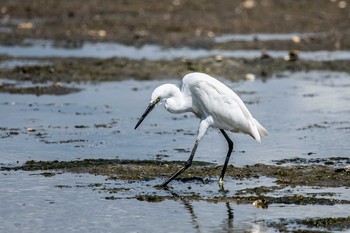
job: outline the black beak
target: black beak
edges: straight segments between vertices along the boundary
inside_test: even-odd
[[[154,108],[159,101],[161,99],[156,99],[154,102],[150,103],[146,110],[145,111],[142,115],[138,122],[137,123],[134,129],[138,129],[137,128],[142,122],[146,117]]]

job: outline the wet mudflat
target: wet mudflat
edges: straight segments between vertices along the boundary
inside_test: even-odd
[[[210,176],[219,174],[217,167],[209,164],[195,163],[187,177],[176,180],[169,189],[164,190],[154,187],[162,179],[151,177],[151,173],[156,177],[173,169],[180,162],[129,161],[123,160],[103,160],[99,159],[70,162],[27,162],[25,166],[15,168],[16,172],[9,169],[4,170],[4,197],[7,201],[6,211],[17,207],[22,211],[15,216],[21,216],[25,221],[19,221],[10,216],[5,217],[3,229],[30,229],[34,220],[26,221],[29,216],[35,215],[36,230],[42,231],[47,230],[59,231],[63,229],[58,221],[65,221],[70,225],[70,229],[87,229],[97,231],[110,229],[127,230],[155,230],[170,229],[191,230],[200,229],[249,231],[258,230],[271,232],[277,231],[289,231],[312,228],[327,231],[341,231],[349,228],[348,207],[350,202],[348,188],[349,171],[334,170],[331,166],[312,166],[304,168],[296,167],[292,168],[258,165],[241,168],[229,167],[231,171],[226,180],[226,191],[219,191],[216,182],[216,178]],[[285,177],[283,173],[288,171],[288,178],[296,178],[296,174],[301,175],[299,170],[305,170],[302,175],[308,176],[315,172],[339,181],[334,183],[335,187],[328,187],[327,182],[317,181],[313,175],[306,184],[300,185],[296,180],[292,186],[286,182],[280,182],[272,176]],[[169,224],[174,221],[184,222],[179,228]],[[205,179],[192,175],[196,172],[203,176],[203,171],[207,174]],[[15,182],[22,186],[17,189],[10,188]],[[159,219],[159,212],[165,217],[164,221],[154,221]],[[90,212],[93,205],[94,214],[83,214]],[[133,220],[128,219],[129,214],[134,216]],[[27,194],[22,199],[21,191]],[[110,220],[117,217],[118,222]],[[30,172],[17,171],[22,169]],[[45,215],[52,216],[48,219]],[[79,213],[75,212],[79,207]]]
[[[290,3],[270,0],[262,1],[232,1],[226,0],[219,3],[213,2],[182,1],[172,0],[160,2],[152,0],[147,2],[139,1],[115,1],[109,0],[98,3],[94,0],[85,1],[79,0],[70,3],[51,0],[43,1],[29,0],[20,4],[10,0],[3,0],[1,7],[1,28],[2,33],[0,37],[2,44],[14,45],[21,44],[26,38],[52,39],[56,41],[56,45],[71,48],[80,47],[85,41],[110,41],[133,45],[156,44],[171,47],[187,46],[201,48],[212,48],[218,45],[214,42],[223,42],[225,47],[231,47],[235,49],[249,48],[260,49],[266,48],[272,50],[281,49],[320,50],[349,49],[349,33],[348,29],[349,5],[348,1],[322,1],[312,0],[307,3],[301,2]],[[259,33],[275,33],[301,35],[300,40],[287,40],[281,42],[281,37],[268,41],[256,39]],[[216,36],[228,35],[229,34],[244,34],[257,35],[247,43],[231,43],[227,40],[215,40]],[[295,41],[300,42],[296,46]]]
[[[264,230],[268,232],[305,230],[340,231],[349,228],[348,212],[349,204],[349,159],[346,135],[350,125],[348,118],[349,110],[342,108],[347,101],[348,74],[342,72],[312,71],[291,73],[285,72],[267,80],[231,82],[222,80],[239,93],[253,113],[268,126],[270,134],[262,144],[257,144],[252,140],[241,135],[232,134],[236,144],[235,151],[228,169],[224,192],[219,190],[217,181],[226,151],[225,141],[216,130],[211,130],[200,145],[194,166],[166,190],[154,187],[178,169],[187,158],[196,134],[198,120],[190,114],[171,115],[159,107],[145,123],[141,130],[133,131],[134,125],[145,106],[150,93],[159,83],[170,82],[178,83],[178,80],[156,81],[126,81],[89,84],[61,83],[62,87],[76,89],[81,91],[63,95],[47,94],[39,95],[2,92],[1,111],[8,115],[2,120],[1,135],[1,146],[2,150],[1,173],[5,193],[3,197],[13,206],[4,205],[1,209],[12,212],[26,221],[16,222],[12,216],[6,217],[4,229],[31,229],[30,216],[35,215],[39,232],[51,229],[58,232],[63,229],[59,221],[82,221],[72,223],[72,228],[86,229],[98,232],[107,229],[127,230],[141,228],[140,224],[145,224],[144,229],[163,231],[165,226],[178,228],[165,222],[150,223],[151,219],[159,219],[159,212],[164,212],[161,216],[172,216],[173,220],[184,222],[182,230],[223,230],[228,229],[240,231]],[[96,209],[93,215],[77,215],[72,219],[49,211],[54,206],[60,211],[66,211],[79,205]],[[4,84],[26,88],[37,85],[58,85],[47,83],[35,83],[12,80],[1,80]],[[110,221],[113,216],[118,220],[118,224]],[[13,205],[23,210],[20,215]],[[136,217],[128,221],[124,215]]]
[[[350,55],[348,20],[350,6],[347,1],[308,1],[307,7],[304,2],[256,1],[202,1],[200,5],[195,1],[78,1],[73,2],[28,0],[24,2],[3,1],[0,6],[0,149],[0,202],[1,232],[168,232],[344,232],[350,229],[349,209],[350,203],[349,119]],[[193,167],[169,185],[168,190],[155,187],[178,169],[187,158],[196,137],[198,121],[192,114],[171,115],[161,107],[154,111],[138,130],[134,131],[134,126],[147,104],[150,94],[155,87],[166,82],[179,83],[182,76],[190,71],[202,71],[217,77],[238,93],[256,118],[268,129],[269,135],[260,145],[244,135],[230,134],[235,143],[234,153],[227,171],[223,190],[219,190],[217,181],[226,152],[226,143],[217,130],[209,130],[199,146]]]

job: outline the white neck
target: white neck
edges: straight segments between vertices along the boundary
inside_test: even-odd
[[[166,110],[172,113],[181,113],[193,111],[191,106],[192,102],[191,98],[187,97],[188,96],[185,97],[178,87],[174,85],[171,85],[169,89],[169,97],[165,99],[165,106]]]

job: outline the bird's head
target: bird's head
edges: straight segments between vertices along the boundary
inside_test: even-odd
[[[162,85],[157,87],[153,92],[151,96],[151,99],[147,108],[137,123],[134,129],[136,129],[142,122],[146,117],[154,108],[156,106],[161,103],[168,98],[172,97],[174,94],[174,87],[176,87],[175,85],[171,84],[164,84]]]

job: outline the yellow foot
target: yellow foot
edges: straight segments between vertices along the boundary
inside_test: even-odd
[[[218,181],[218,184],[221,190],[223,187],[223,180],[221,177]]]
[[[221,177],[218,181],[219,189],[220,192],[223,192],[226,193],[230,191],[224,189],[223,180]]]
[[[222,186],[223,184],[223,179],[221,177],[218,181],[219,186]]]

